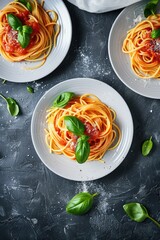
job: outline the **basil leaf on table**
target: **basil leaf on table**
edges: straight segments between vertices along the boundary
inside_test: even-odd
[[[145,7],[144,11],[144,15],[146,18],[151,15],[154,15],[156,11],[156,10],[159,0],[150,0]]]
[[[159,227],[160,227],[160,223],[159,223],[149,215],[147,210],[142,204],[138,203],[128,203],[124,205],[123,204],[123,208],[127,215],[134,221],[138,222],[142,222],[147,218],[148,218],[152,221]]]
[[[64,119],[65,124],[68,130],[76,135],[76,136],[80,136],[84,134],[85,128],[84,124],[76,117],[74,116],[65,116]]]
[[[155,39],[160,37],[160,28],[158,29],[152,30],[151,35],[152,38]]]
[[[0,96],[1,97],[6,101],[7,105],[7,109],[12,116],[17,116],[19,113],[19,107],[17,103],[14,99],[9,97],[8,98],[4,97],[1,93]]]
[[[77,141],[76,149],[75,151],[75,155],[77,162],[81,164],[87,161],[88,157],[90,153],[90,146],[88,142],[89,137],[85,135],[82,135]]]
[[[57,107],[62,108],[66,106],[67,104],[72,98],[75,94],[72,92],[65,92],[63,93],[58,96],[57,97],[54,101],[53,104],[54,107]]]
[[[34,89],[30,86],[27,86],[27,91],[30,93],[34,93]]]
[[[66,207],[66,212],[71,214],[78,215],[82,215],[86,213],[91,209],[93,205],[93,201],[94,197],[98,195],[98,193],[96,193],[92,195],[88,192],[81,192],[77,194],[68,202],[68,203]]]
[[[22,26],[22,23],[18,17],[13,14],[9,13],[11,14],[7,14],[7,19],[10,26],[15,30],[17,30],[18,27]]]
[[[153,143],[152,138],[151,136],[150,139],[143,142],[142,147],[142,154],[143,156],[147,156],[149,154],[153,147]]]

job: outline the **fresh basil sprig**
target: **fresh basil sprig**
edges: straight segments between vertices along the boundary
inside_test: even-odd
[[[7,14],[7,19],[9,24],[13,29],[18,31],[18,41],[20,44],[22,48],[26,48],[29,45],[30,41],[30,36],[33,31],[32,27],[31,27],[27,25],[22,25],[22,23],[18,17],[13,14]]]
[[[17,116],[19,113],[19,106],[16,101],[12,98],[8,97],[9,98],[4,97],[1,93],[0,96],[1,97],[6,101],[7,105],[7,109],[12,116]]]
[[[56,99],[54,100],[53,105],[55,107],[57,107],[62,108],[66,106],[67,104],[72,98],[75,94],[72,92],[63,92],[62,94],[58,95]]]
[[[77,162],[81,164],[87,161],[88,157],[90,153],[90,146],[88,141],[89,137],[86,135],[82,135],[79,139],[78,137],[75,153],[75,155]]]
[[[89,138],[90,137],[84,134],[85,128],[84,124],[76,117],[74,116],[65,116],[64,119],[65,124],[68,130],[77,136],[79,136],[76,147],[75,152],[75,157],[78,163],[85,163],[88,158],[90,151],[90,146],[88,140]]]
[[[159,224],[156,220],[149,216],[147,209],[141,204],[139,203],[128,203],[124,205],[123,204],[123,208],[127,215],[134,221],[138,222],[142,222],[147,218],[148,218],[152,221],[160,228],[160,222]]]
[[[152,38],[155,39],[160,37],[160,28],[158,29],[152,30],[151,35]]]
[[[142,154],[143,156],[147,156],[150,152],[152,150],[153,146],[152,136],[151,135],[150,139],[147,140],[143,142],[142,147]]]
[[[17,30],[17,28],[22,26],[22,23],[18,17],[13,14],[9,13],[11,14],[7,14],[7,19],[10,26],[15,30]]]
[[[84,124],[76,117],[74,116],[65,116],[64,119],[65,124],[68,130],[76,135],[76,136],[80,136],[84,134],[85,128]]]
[[[85,128],[84,124],[76,117],[74,116],[64,116],[64,122],[68,130],[74,134],[75,135],[79,137],[77,141],[77,143],[75,151],[75,157],[78,163],[83,163],[87,160],[90,153],[90,146],[88,140],[89,138],[90,137],[84,134]],[[70,100],[75,94],[72,92],[63,92],[62,94],[58,95],[56,99],[54,100],[53,105],[54,107],[58,107],[61,108],[66,106]]]
[[[98,195],[98,193],[96,193],[92,195],[88,192],[81,192],[77,194],[68,202],[68,203],[66,207],[66,212],[71,214],[78,215],[82,215],[86,213],[91,209],[93,205],[93,201],[94,197]]]
[[[23,0],[15,0],[15,2],[19,2],[26,6],[29,11],[31,12],[32,11],[32,7],[29,1]]]
[[[154,15],[156,11],[156,8],[158,4],[159,0],[150,0],[145,7],[144,11],[144,15],[146,18],[151,15]]]

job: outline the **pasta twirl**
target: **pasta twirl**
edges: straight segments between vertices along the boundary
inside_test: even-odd
[[[121,132],[119,128],[115,122],[116,115],[114,111],[106,105],[99,100],[95,95],[91,94],[83,94],[85,95],[77,96],[73,97],[64,108],[51,107],[47,112],[46,121],[47,125],[46,134],[45,138],[47,145],[51,152],[58,154],[63,154],[70,158],[70,159],[75,160],[75,150],[78,137],[73,134],[74,133],[69,132],[65,125],[64,121],[64,117],[69,115],[77,117],[85,126],[85,134],[89,136],[90,152],[88,160],[101,160],[107,150],[111,150],[117,147],[120,141],[121,137]]]
[[[6,5],[0,12],[0,53],[7,61],[14,62],[18,62],[23,60],[28,61],[37,62],[41,61],[37,65],[32,68],[34,69],[42,66],[45,62],[52,49],[52,46],[56,46],[57,37],[60,31],[60,27],[57,22],[58,16],[55,11],[50,10],[46,11],[43,7],[44,1],[40,4],[35,0],[29,0],[31,8],[30,12],[27,7],[19,1],[13,1]],[[22,48],[17,39],[17,34],[18,34],[16,30],[12,29],[7,20],[7,14],[12,14],[19,18],[23,25],[27,25],[31,27],[33,31],[31,35],[30,43],[26,48]]]
[[[132,29],[128,31],[127,35],[123,43],[122,50],[125,53],[129,54],[130,58],[131,66],[134,72],[138,77],[147,79],[148,78],[160,78],[160,38],[154,39],[151,36],[151,32],[156,29],[160,28],[160,14],[156,14],[158,15],[152,15],[138,24]]]

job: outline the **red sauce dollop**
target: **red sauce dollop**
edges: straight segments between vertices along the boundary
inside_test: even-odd
[[[18,41],[18,33],[17,31],[12,29],[8,23],[4,29],[4,30],[7,35],[7,42],[5,38],[3,38],[3,47],[5,51],[11,54],[17,54],[20,56],[26,54],[29,49],[35,44],[35,36],[38,31],[39,33],[39,26],[38,22],[32,21],[31,23],[29,20],[29,14],[30,12],[26,10],[18,14],[15,14],[21,21],[23,25],[28,25],[32,27],[33,31],[31,35],[30,41],[29,45],[25,48],[22,48]]]

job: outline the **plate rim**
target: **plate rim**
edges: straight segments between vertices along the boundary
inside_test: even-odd
[[[72,40],[73,30],[71,18],[70,14],[67,7],[66,6],[64,2],[65,1],[59,0],[56,2],[60,1],[60,5],[61,3],[65,9],[65,10],[67,14],[67,20],[69,23],[69,28],[68,26],[69,32],[70,34],[67,36],[68,40],[68,45],[66,46],[66,50],[62,53],[64,53],[62,57],[60,59],[57,64],[46,73],[42,73],[45,71],[41,71],[41,75],[37,74],[33,78],[29,79],[25,78],[25,80],[20,80],[24,78],[22,77],[17,80],[16,76],[15,78],[7,75],[6,78],[3,74],[2,75],[0,70],[0,78],[3,79],[4,79],[10,82],[17,83],[27,83],[40,80],[41,79],[47,76],[57,69],[63,61],[65,58],[70,48]],[[6,62],[7,62],[0,54],[1,63]],[[45,2],[50,2],[53,6],[54,8],[54,1],[45,0]],[[12,62],[9,62],[6,64],[13,64]],[[3,68],[3,66],[4,65],[0,64],[0,67]],[[25,61],[21,61],[25,64],[27,62]],[[9,3],[11,1],[8,1],[5,5]],[[17,63],[17,64],[19,64],[22,62],[18,62]],[[17,62],[14,62],[15,65],[16,63]],[[38,0],[37,0],[38,2],[40,1]],[[49,53],[52,54],[52,53],[53,52]],[[39,70],[41,68],[40,66]],[[36,70],[38,71],[37,68]],[[35,70],[30,70],[33,71]],[[30,71],[29,69],[28,71]],[[9,66],[8,67],[9,69]]]
[[[37,103],[33,112],[31,122],[31,137],[34,148],[38,156],[43,164],[50,170],[57,175],[61,177],[69,180],[78,181],[91,181],[99,179],[106,176],[112,172],[123,162],[127,155],[131,146],[133,139],[134,130],[133,119],[129,108],[127,104],[121,95],[112,87],[106,83],[96,79],[90,78],[72,78],[63,81],[57,84],[52,87],[42,95],[42,96]],[[102,175],[98,177],[92,178],[87,179],[87,177],[85,177],[82,179],[80,179],[80,177],[75,178],[58,173],[57,172],[54,168],[54,170],[49,166],[47,164],[42,157],[37,148],[36,142],[34,140],[34,132],[33,130],[35,122],[36,114],[37,109],[41,104],[48,94],[61,85],[65,82],[66,84],[69,83],[69,85],[72,81],[76,81],[75,82],[79,80],[81,81],[82,79],[86,81],[87,80],[91,81],[95,81],[96,83],[100,83],[104,85],[106,85],[116,93],[122,99],[126,106],[128,112],[130,116],[130,132],[127,141],[128,141],[128,145],[127,150],[126,149],[124,154],[123,152],[123,159],[121,156],[121,161],[116,162],[112,168],[112,170],[107,173]],[[124,149],[121,149],[121,153],[122,151]],[[87,162],[88,164],[92,162]],[[66,159],[68,159],[67,156]],[[70,158],[69,161],[71,161]],[[55,155],[58,156],[60,155]]]

